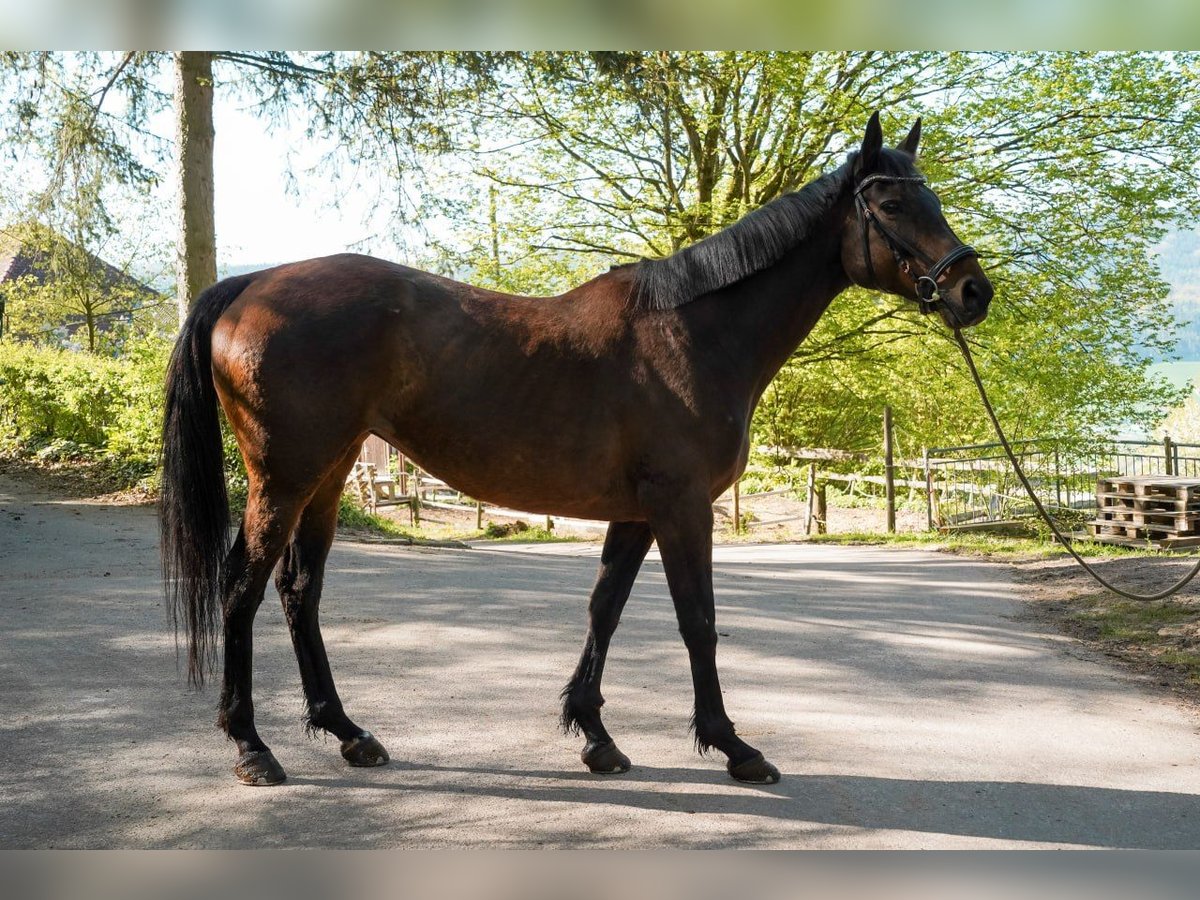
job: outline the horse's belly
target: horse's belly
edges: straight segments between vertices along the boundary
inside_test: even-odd
[[[467,429],[447,430],[443,428],[417,429],[407,434],[384,435],[421,468],[473,499],[525,512],[611,521],[635,520],[640,517],[636,503],[635,488],[619,458],[606,450],[604,437],[582,442],[548,430],[534,437],[495,434]]]

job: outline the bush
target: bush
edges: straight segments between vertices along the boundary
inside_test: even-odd
[[[0,342],[0,452],[51,463],[85,460],[98,463],[124,485],[157,490],[165,377],[172,342],[161,338],[144,338],[137,342],[128,341],[120,358],[20,343]],[[226,477],[232,511],[239,513],[244,508],[248,482],[240,453],[228,425],[223,425]]]
[[[128,476],[130,483],[154,471],[158,461],[164,375],[170,346],[163,340],[152,340],[138,345],[122,358],[111,358],[87,353],[12,343],[0,343],[0,450],[45,461],[88,459],[106,462]]]

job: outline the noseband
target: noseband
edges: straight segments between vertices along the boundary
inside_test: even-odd
[[[924,184],[926,180],[920,176],[898,176],[874,174],[863,179],[855,188],[854,195],[861,230],[864,259],[871,284],[864,287],[874,286],[876,279],[870,252],[870,225],[874,226],[895,257],[900,269],[913,281],[917,302],[921,312],[927,314],[934,312],[945,300],[940,282],[949,268],[958,261],[967,257],[978,257],[977,252],[970,245],[961,244],[936,261],[886,226],[871,208],[863,193],[870,185],[881,182],[907,182]],[[916,275],[909,260],[921,260],[928,268],[924,275]]]

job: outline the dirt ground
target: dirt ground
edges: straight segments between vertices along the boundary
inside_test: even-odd
[[[1110,593],[1089,577],[1071,558],[1062,558],[1014,563],[1013,570],[1024,590],[1027,616],[1061,630],[1092,650],[1139,674],[1195,708],[1200,710],[1200,579],[1195,580],[1173,597],[1160,601],[1129,601]],[[1115,585],[1134,593],[1153,594],[1167,587],[1187,573],[1196,563],[1191,557],[1126,557],[1088,560],[1098,572]]]
[[[806,502],[789,494],[746,499],[741,506],[742,516],[750,515],[749,525],[740,538],[771,543],[805,538]],[[829,533],[883,533],[886,529],[886,514],[882,508],[829,506],[827,528]],[[425,507],[421,513],[421,521],[426,530],[437,536],[461,535],[475,529],[476,517],[474,511]],[[603,538],[605,524],[572,520],[557,520],[554,530],[557,536],[588,540]],[[544,527],[545,517],[525,513],[507,514],[485,507],[483,523],[511,524],[521,522],[537,528]],[[724,496],[715,505],[715,526],[719,535],[732,538],[732,501]],[[902,508],[897,510],[897,529],[901,531],[918,531],[926,528],[925,513]],[[405,527],[409,526],[411,519],[407,508],[383,507],[378,513]]]
[[[742,498],[741,509],[744,516],[748,512],[751,517],[747,535],[753,539],[767,541],[783,541],[803,538],[807,505],[805,500],[791,495],[774,495],[760,498]],[[882,533],[886,531],[886,513],[884,509],[867,506],[838,506],[832,498],[827,513],[827,529],[829,533]],[[926,529],[926,512],[907,509],[897,508],[896,522],[898,531],[917,531]],[[718,524],[730,529],[732,520],[732,503],[727,497],[718,502]],[[778,524],[771,524],[774,520],[787,518],[792,520]]]

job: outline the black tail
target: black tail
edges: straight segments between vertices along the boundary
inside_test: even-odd
[[[162,439],[162,474],[160,494],[160,526],[162,567],[167,600],[177,639],[181,621],[188,639],[188,682],[200,687],[215,658],[222,563],[229,547],[229,507],[223,467],[223,451],[217,400],[211,369],[211,335],[218,318],[252,280],[249,275],[227,278],[205,290],[196,300],[180,332],[168,366]]]

